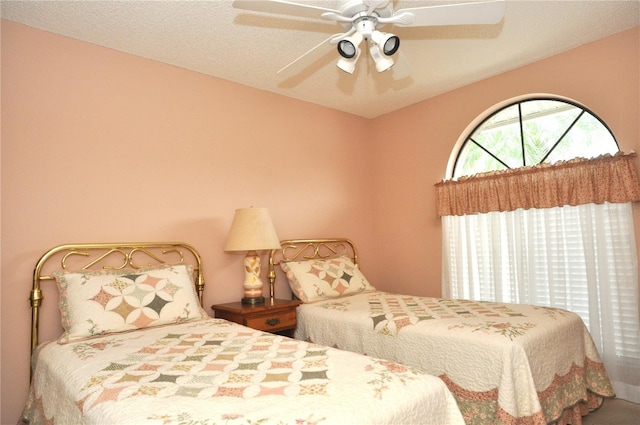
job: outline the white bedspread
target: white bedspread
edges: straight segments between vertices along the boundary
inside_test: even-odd
[[[25,416],[33,423],[80,424],[199,424],[414,424],[422,423],[447,425],[464,423],[453,396],[439,378],[418,373],[395,363],[262,332],[220,319],[200,321],[117,334],[63,345],[52,342],[40,347]]]
[[[379,292],[370,292],[333,300],[301,305],[298,309],[298,326],[295,334],[296,338],[400,362],[418,368],[443,379],[454,394],[468,424],[544,424],[557,420],[566,408],[599,396],[613,396],[613,391],[593,341],[579,316],[565,310],[531,306],[405,296]]]

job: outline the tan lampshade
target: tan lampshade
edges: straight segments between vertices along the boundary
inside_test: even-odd
[[[281,248],[278,237],[268,211],[266,208],[256,208],[252,207],[248,208],[237,209],[234,216],[231,227],[224,249],[224,251],[251,251],[277,249]]]

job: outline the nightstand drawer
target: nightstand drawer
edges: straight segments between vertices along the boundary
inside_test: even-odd
[[[247,326],[258,330],[269,331],[276,331],[282,329],[288,329],[295,328],[296,324],[296,311],[285,311],[277,314],[273,314],[256,317],[245,318],[244,323]]]

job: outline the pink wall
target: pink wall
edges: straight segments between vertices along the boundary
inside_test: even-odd
[[[471,122],[489,108],[508,99],[531,93],[549,93],[571,98],[585,105],[606,122],[616,137],[622,152],[640,151],[640,26],[567,52],[439,96],[378,118],[373,123],[375,148],[375,178],[376,239],[379,268],[377,278],[378,282],[390,282],[381,289],[432,296],[441,294],[441,225],[435,214],[435,184],[444,178],[449,157],[456,142]],[[634,204],[636,240],[640,242],[640,203]]]
[[[222,253],[226,235],[236,208],[252,206],[268,207],[280,237],[350,236],[362,244],[363,264],[374,273],[372,201],[373,197],[370,141],[361,135],[368,131],[368,120],[229,82],[4,21],[2,25],[2,264],[2,414],[1,423],[16,423],[27,394],[30,308],[28,302],[33,266],[46,249],[62,243],[100,241],[185,240],[201,250],[206,283],[205,295],[207,311],[211,303],[240,300],[243,275],[241,255]],[[282,278],[276,294],[287,299],[290,295]],[[42,330],[52,336],[60,324],[42,324]],[[55,314],[56,304],[52,298],[44,301],[47,310]]]
[[[2,20],[2,239],[1,243],[2,409],[1,423],[15,423],[25,401],[28,384],[29,314],[28,296],[33,265],[46,249],[64,242],[156,240],[183,240],[196,246],[203,254],[206,281],[205,304],[237,300],[241,295],[241,257],[221,252],[235,208],[255,205],[269,208],[280,237],[348,236],[359,244],[363,268],[373,284],[383,289],[431,295],[440,295],[440,226],[434,214],[433,184],[443,177],[450,151],[466,125],[489,106],[510,97],[529,92],[554,92],[583,102],[610,124],[624,151],[640,150],[638,120],[639,33],[637,29],[580,48],[573,51],[421,103],[372,121],[22,26]],[[50,336],[60,330],[57,323],[42,324],[42,331]],[[45,300],[45,318],[55,314],[56,302]],[[276,291],[282,298],[290,295],[281,278]]]

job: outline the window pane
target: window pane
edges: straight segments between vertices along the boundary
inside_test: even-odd
[[[606,153],[611,154],[615,154],[619,149],[615,140],[608,129],[596,118],[592,114],[585,113],[553,151],[545,162],[553,163],[558,161],[571,159],[577,156],[587,158],[592,158]]]
[[[471,175],[482,172],[501,170],[503,170],[507,168],[473,142],[469,141],[466,145],[463,153],[458,156],[458,162],[455,168],[460,170],[462,175]]]
[[[503,109],[488,119],[478,127],[478,129],[471,134],[470,138],[508,166],[510,168],[517,168],[522,166],[522,149],[520,141],[520,122],[518,106],[515,105],[511,107]]]
[[[523,130],[525,145],[525,164],[529,166],[539,164],[546,156],[561,138],[582,111],[582,110],[570,104],[548,100],[526,102],[522,104],[523,120]]]
[[[517,102],[501,109],[490,116],[472,131],[466,142],[459,152],[453,172],[453,178],[485,172],[536,165],[542,162],[553,163],[578,157],[590,158],[604,154],[614,154],[620,150],[610,130],[588,110],[578,105],[558,99],[544,98]]]

